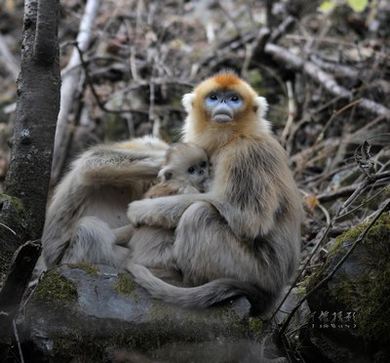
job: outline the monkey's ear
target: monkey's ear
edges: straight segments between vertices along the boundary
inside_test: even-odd
[[[163,170],[162,168],[158,174],[158,178],[162,181],[167,181],[171,179],[173,175],[173,171],[167,168],[163,168]]]
[[[186,112],[188,113],[191,111],[193,106],[193,102],[195,98],[195,94],[193,93],[188,93],[184,95],[182,99],[182,103]]]
[[[255,99],[255,105],[257,117],[259,121],[260,121],[263,128],[266,132],[270,132],[272,128],[270,122],[264,118],[268,110],[268,104],[267,100],[263,97],[257,96]]]
[[[255,104],[257,107],[257,115],[261,118],[265,117],[269,107],[267,100],[263,97],[258,96],[258,97],[255,98]]]

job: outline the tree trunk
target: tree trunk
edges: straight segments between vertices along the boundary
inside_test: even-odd
[[[6,193],[21,200],[27,213],[30,238],[39,239],[43,229],[50,176],[54,138],[60,98],[60,78],[58,41],[57,37],[59,4],[58,0],[25,0],[25,7],[21,70],[17,84],[17,103],[16,118],[13,136],[10,167],[6,179]]]
[[[43,229],[50,174],[56,122],[59,109],[60,89],[59,51],[57,34],[58,26],[59,0],[25,0],[25,5],[21,70],[17,83],[17,109],[12,144],[10,167],[6,178],[5,191],[6,195],[0,198],[1,209],[0,214],[0,270],[2,279],[11,264],[11,258],[19,246],[29,239],[39,239]],[[3,335],[8,336],[12,327],[12,321],[40,251],[40,243],[27,243],[18,251],[0,294],[0,324]]]

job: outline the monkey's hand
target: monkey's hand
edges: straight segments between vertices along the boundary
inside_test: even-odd
[[[193,202],[203,200],[205,199],[206,194],[202,194],[191,194],[170,196],[152,199],[145,199],[133,202],[129,204],[127,215],[131,223],[135,226],[146,225],[167,228],[175,228],[184,212]]]

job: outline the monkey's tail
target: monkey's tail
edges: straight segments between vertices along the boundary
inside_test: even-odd
[[[239,281],[234,279],[226,278],[217,279],[196,287],[178,287],[165,282],[154,275],[144,266],[139,264],[129,263],[126,268],[133,276],[135,281],[149,292],[151,296],[169,303],[173,303],[185,307],[192,307],[205,308],[224,301],[233,297],[244,296],[248,298],[254,308],[259,312],[265,312],[270,305],[274,300],[273,294],[262,289],[252,283]]]

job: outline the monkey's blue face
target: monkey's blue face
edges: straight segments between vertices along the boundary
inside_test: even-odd
[[[211,120],[220,123],[228,123],[234,120],[235,115],[243,108],[244,104],[243,100],[240,95],[236,92],[232,91],[214,91],[209,94],[205,97],[204,104],[205,109],[211,115]]]

